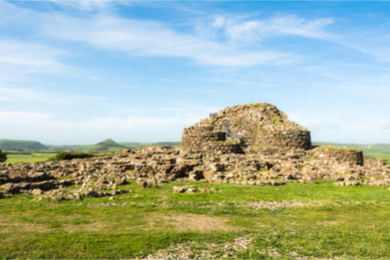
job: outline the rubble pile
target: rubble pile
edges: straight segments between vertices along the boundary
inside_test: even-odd
[[[129,192],[128,190],[119,190],[118,186],[134,181],[143,188],[152,188],[172,181],[181,182],[197,181],[212,183],[223,183],[239,185],[265,185],[280,186],[291,182],[315,184],[315,179],[325,179],[335,181],[335,185],[342,186],[371,185],[390,185],[390,166],[376,160],[366,160],[363,164],[363,153],[359,150],[348,148],[326,147],[311,147],[310,132],[295,123],[288,121],[287,116],[269,103],[255,103],[227,108],[192,126],[184,129],[181,148],[162,147],[150,147],[133,150],[125,149],[118,155],[54,162],[7,164],[0,164],[0,197],[9,197],[17,193],[40,195],[39,199],[61,200],[66,199],[78,200],[89,197],[113,196]],[[192,186],[174,187],[174,192],[179,193],[185,192],[190,193],[198,190]]]

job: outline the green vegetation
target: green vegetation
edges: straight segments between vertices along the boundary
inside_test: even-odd
[[[8,158],[6,162],[4,163],[27,163],[42,162],[46,161],[51,157],[55,155],[57,153],[12,153],[8,153],[7,156]]]
[[[91,149],[94,145],[93,144],[91,145],[46,145],[46,148],[47,146],[49,150],[54,151],[87,151]]]
[[[349,147],[345,147],[329,146],[320,146],[316,148],[320,149],[333,150],[337,150],[352,151],[361,151],[361,150],[354,148]]]
[[[7,159],[7,154],[2,152],[0,149],[0,162],[5,162]]]
[[[390,154],[374,153],[368,153],[363,155],[365,156],[363,157],[368,158],[374,158],[378,159],[383,160],[387,163],[389,163],[390,161]]]
[[[89,153],[73,153],[64,151],[57,154],[53,157],[51,157],[47,160],[51,161],[55,161],[68,160],[77,159],[94,157],[94,155]]]
[[[199,187],[218,188],[220,192],[185,194],[172,194],[172,186],[185,184],[169,183],[154,189],[142,189],[133,182],[119,188],[132,190],[135,192],[117,196],[117,200],[111,201],[107,198],[89,198],[82,201],[36,201],[37,196],[18,195],[13,198],[0,200],[0,240],[0,255],[2,259],[15,258],[46,258],[113,259],[142,257],[168,247],[191,242],[190,253],[194,258],[200,250],[207,250],[208,245],[214,244],[221,247],[209,251],[213,254],[213,258],[222,258],[226,251],[223,246],[227,243],[233,243],[235,238],[246,237],[253,240],[244,248],[229,249],[243,259],[285,259],[313,257],[318,258],[366,259],[389,258],[388,244],[390,240],[390,194],[386,187],[359,186],[355,187],[336,187],[329,181],[317,180],[318,185],[289,183],[284,186],[248,186],[221,184],[190,183]],[[302,206],[286,207],[271,207],[283,201],[308,203]],[[258,208],[250,206],[260,201],[268,201],[269,208]]]
[[[0,150],[15,150],[19,151],[32,150],[44,150],[48,148],[39,142],[35,141],[11,140],[5,139],[0,139]]]

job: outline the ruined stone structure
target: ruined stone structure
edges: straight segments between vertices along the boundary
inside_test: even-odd
[[[335,181],[335,186],[377,185],[390,185],[390,166],[375,160],[365,160],[364,165],[362,151],[348,148],[328,147],[311,147],[310,132],[297,124],[289,121],[286,115],[269,103],[253,103],[229,107],[201,121],[193,126],[183,129],[182,148],[158,147],[149,147],[136,150],[125,149],[121,153],[112,156],[81,159],[75,159],[70,161],[12,164],[0,164],[0,198],[12,197],[15,192],[39,196],[37,200],[51,199],[56,200],[70,199],[75,200],[91,197],[113,196],[129,192],[128,190],[118,190],[118,186],[134,181],[144,188],[150,188],[170,182],[183,182],[196,181],[212,183],[226,183],[238,185],[269,185],[278,186],[293,182],[315,184],[315,179],[325,179]],[[185,187],[174,188],[174,192],[196,192],[194,185]],[[66,176],[66,180],[58,179]]]
[[[226,108],[215,114],[211,114],[209,118],[204,119],[192,126],[184,129],[182,139],[182,149],[189,150],[204,150],[210,148],[207,144],[215,144],[215,148],[218,149],[219,145],[231,145],[231,152],[236,152],[262,150],[267,148],[310,149],[311,145],[310,132],[305,128],[295,123],[288,120],[287,115],[277,109],[274,105],[267,103],[252,103],[250,104],[238,105]]]

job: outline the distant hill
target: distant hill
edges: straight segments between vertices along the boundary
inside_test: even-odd
[[[180,146],[180,142],[163,142],[149,143],[127,142],[121,142],[117,143],[111,139],[107,139],[103,141],[94,145],[46,145],[47,148],[51,150],[72,151],[96,152],[119,152],[124,149],[136,149],[149,146],[167,146],[176,147]]]
[[[16,140],[1,139],[0,140],[0,149],[3,150],[23,150],[21,151],[30,150],[45,150],[48,148],[41,143],[37,141]]]
[[[109,138],[89,148],[89,150],[94,151],[119,151],[126,148],[125,146],[119,144],[112,140],[112,139]]]

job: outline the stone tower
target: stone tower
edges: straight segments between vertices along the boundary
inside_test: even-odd
[[[286,114],[277,109],[274,105],[263,102],[232,106],[224,109],[199,122],[194,125],[184,129],[181,144],[183,149],[202,150],[223,146],[226,152],[233,152],[252,151],[258,148],[263,149],[267,148],[296,149],[307,149],[311,148],[311,143],[310,132],[305,128],[293,122],[289,121]]]

